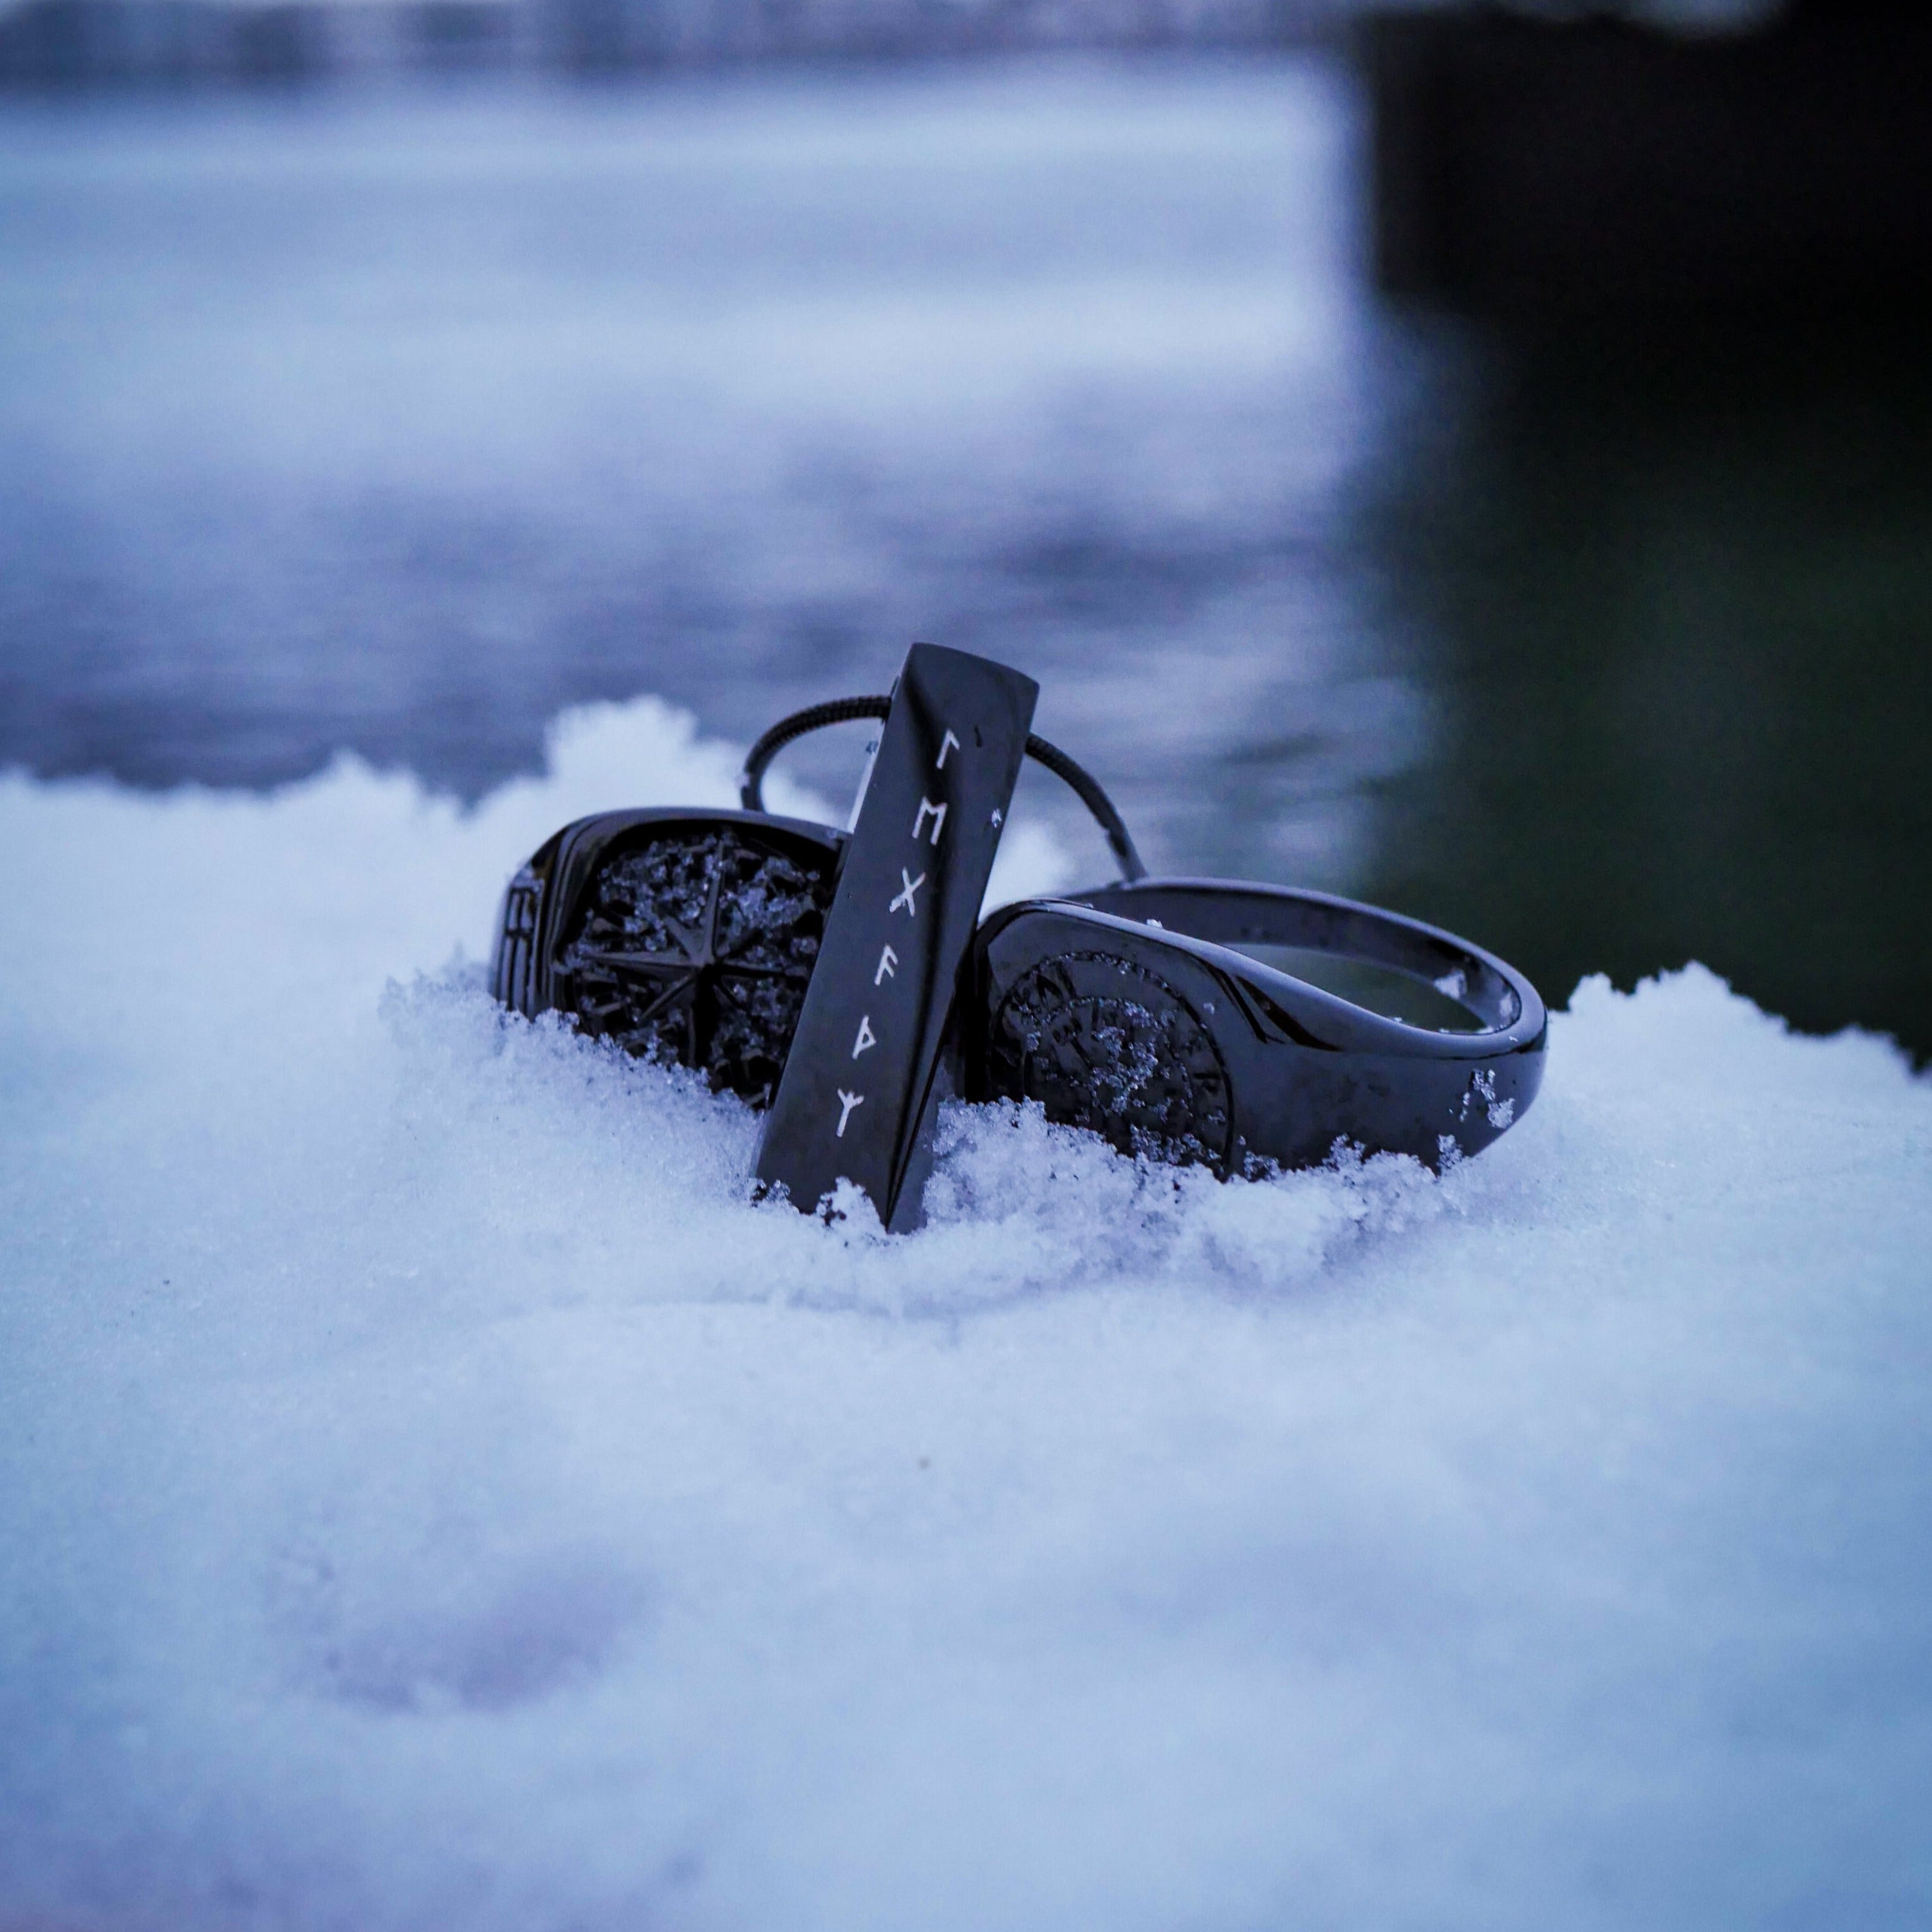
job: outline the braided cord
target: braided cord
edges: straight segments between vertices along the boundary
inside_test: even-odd
[[[833,700],[802,710],[778,722],[759,737],[746,757],[741,787],[741,803],[746,811],[763,811],[762,783],[764,773],[777,753],[797,737],[832,724],[862,719],[884,719],[889,714],[891,700],[884,695]],[[1028,734],[1025,753],[1070,785],[1095,818],[1127,881],[1144,878],[1147,870],[1117,808],[1096,780],[1069,755],[1036,735]]]
[[[1145,877],[1147,869],[1116,807],[1098,782],[1068,754],[1036,735],[1029,734],[1025,748],[1027,754],[1066,783],[1085,805],[1100,827],[1126,880],[1130,882]]]
[[[762,734],[746,755],[741,783],[741,804],[746,811],[764,811],[761,791],[764,774],[776,754],[797,737],[834,724],[864,718],[884,719],[889,715],[890,700],[881,695],[836,700],[809,706],[781,720]]]

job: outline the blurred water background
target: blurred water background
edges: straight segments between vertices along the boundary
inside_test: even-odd
[[[245,92],[76,90],[0,94],[0,764],[145,786],[274,787],[350,751],[472,798],[539,762],[544,724],[564,706],[657,692],[740,742],[796,704],[884,687],[914,637],[987,652],[1042,680],[1039,724],[1112,788],[1156,868],[1251,874],[1376,896],[1464,931],[1521,963],[1559,1003],[1584,972],[1634,978],[1697,957],[1803,1027],[1876,1026],[1932,1050],[1925,853],[1932,848],[1932,377],[1916,318],[1868,314],[1479,326],[1378,295],[1365,245],[1365,96],[1345,42],[1253,50],[799,63],[588,79],[505,74]],[[856,733],[801,746],[796,767],[834,795],[856,773]],[[1050,780],[1032,777],[1022,801],[1105,860]]]

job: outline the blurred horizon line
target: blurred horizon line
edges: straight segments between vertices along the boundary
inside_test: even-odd
[[[0,6],[0,88],[110,82],[230,84],[520,73],[592,75],[814,57],[908,57],[1086,50],[1252,49],[1305,45],[1331,37],[1362,10],[1361,0],[17,0]]]

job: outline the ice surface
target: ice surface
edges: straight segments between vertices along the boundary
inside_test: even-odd
[[[1932,1088],[1873,1038],[1796,1039],[1695,968],[1624,996],[1588,982],[1558,1018],[1540,1101],[1494,1150],[1438,1181],[1394,1161],[1247,1186],[1146,1172],[1024,1117],[956,1115],[924,1234],[898,1243],[744,1204],[754,1124],[736,1103],[491,1010],[452,948],[480,957],[504,874],[564,818],[615,802],[728,801],[735,756],[651,703],[566,720],[549,778],[509,787],[472,814],[354,764],[269,799],[0,780],[0,1927],[547,1928],[1876,1927],[1932,1918],[1932,1642],[1924,1606],[1932,1564]],[[1058,855],[1037,838],[1007,882],[1047,880]]]

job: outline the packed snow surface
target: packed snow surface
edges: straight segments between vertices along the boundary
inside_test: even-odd
[[[352,764],[270,798],[0,780],[0,1927],[46,1928],[1905,1928],[1931,1921],[1932,1086],[1875,1038],[1799,1039],[1696,968],[1623,994],[1587,982],[1556,1019],[1543,1097],[1495,1150],[1443,1179],[1386,1160],[1247,1185],[1147,1171],[1020,1114],[956,1114],[924,1233],[896,1242],[746,1202],[756,1122],[736,1103],[491,1008],[476,969],[505,874],[564,818],[616,802],[728,802],[734,757],[651,702],[566,720],[546,780],[515,784],[471,812]],[[1016,850],[1006,890],[1046,883],[1065,858],[1039,838]]]

